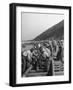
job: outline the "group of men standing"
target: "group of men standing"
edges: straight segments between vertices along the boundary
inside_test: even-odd
[[[26,75],[25,76],[33,69],[37,71],[39,71],[39,69],[43,69],[41,70],[46,71],[49,73],[51,62],[52,64],[52,60],[61,61],[63,63],[64,63],[64,59],[63,61],[64,55],[63,56],[64,52],[64,44],[62,39],[62,41],[60,40],[58,41],[54,40],[52,41],[44,42],[40,42],[33,45],[33,48],[30,49],[22,52],[22,75]]]

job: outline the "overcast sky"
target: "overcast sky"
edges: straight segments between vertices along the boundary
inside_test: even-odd
[[[21,31],[22,35],[21,38],[22,36],[22,41],[27,40],[32,40],[33,39],[40,34],[52,26],[56,24],[64,19],[64,15],[54,14],[46,14],[32,13],[22,13],[22,33]]]

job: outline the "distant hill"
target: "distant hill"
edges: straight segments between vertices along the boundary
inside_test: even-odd
[[[57,24],[46,30],[44,31],[46,32],[44,32],[36,37],[37,38],[32,39],[38,41],[39,40],[43,40],[54,39],[52,38],[57,39],[63,39],[64,37],[64,20],[63,20]]]

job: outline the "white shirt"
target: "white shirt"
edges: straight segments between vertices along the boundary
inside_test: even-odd
[[[26,50],[28,51],[24,51],[23,55],[26,56],[28,56],[29,61],[30,60],[32,56],[32,54],[30,50]]]
[[[51,53],[50,49],[46,48],[43,48],[44,54],[45,59],[47,55],[47,57],[50,57]]]

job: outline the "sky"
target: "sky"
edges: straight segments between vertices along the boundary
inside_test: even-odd
[[[33,39],[42,33],[49,28],[58,23],[64,19],[64,15],[60,14],[53,14],[49,13],[47,14],[33,13],[22,13],[22,19],[21,23],[22,27],[21,25],[22,28],[21,33],[21,40],[23,41],[28,40],[32,40]]]

